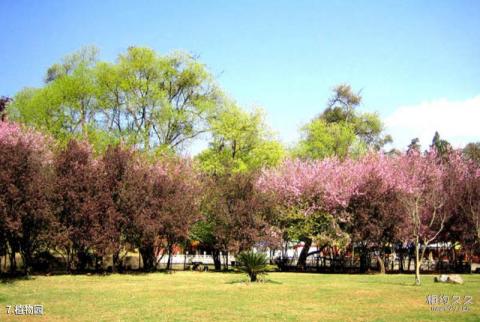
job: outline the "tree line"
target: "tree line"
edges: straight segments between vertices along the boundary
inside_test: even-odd
[[[429,150],[422,152],[415,138],[406,152],[384,149],[391,140],[377,114],[358,112],[362,97],[347,84],[336,85],[324,111],[301,128],[302,137],[296,146],[285,148],[266,127],[262,110],[245,111],[223,93],[208,70],[196,57],[180,52],[162,56],[147,48],[130,47],[115,63],[98,61],[96,48],[84,48],[48,68],[43,87],[22,89],[13,99],[2,98],[0,130],[0,252],[9,258],[11,270],[16,270],[15,253],[21,253],[26,274],[35,262],[54,253],[64,258],[66,271],[84,270],[92,259],[98,269],[107,256],[112,256],[113,270],[122,270],[123,257],[131,250],[139,250],[145,271],[154,270],[161,256],[168,256],[167,269],[174,246],[199,242],[212,253],[216,269],[220,269],[220,255],[245,250],[259,243],[277,250],[285,240],[304,241],[305,246],[298,265],[304,265],[311,243],[340,246],[343,250],[355,244],[362,254],[374,251],[381,264],[386,244],[411,242],[415,244],[417,280],[419,284],[420,265],[427,245],[439,241],[458,242],[473,251],[479,242],[479,143],[471,143],[463,151],[454,149],[436,133]],[[209,139],[209,146],[192,159],[182,156],[185,147],[201,135]]]
[[[449,150],[442,154],[435,146],[423,153],[415,149],[399,154],[389,155],[379,152],[372,152],[357,158],[327,158],[320,160],[287,159],[278,166],[247,173],[210,173],[203,171],[196,161],[167,154],[150,159],[137,151],[121,145],[111,146],[98,156],[87,142],[73,140],[52,150],[52,139],[40,133],[13,123],[1,122],[0,127],[0,238],[2,255],[8,255],[11,269],[16,270],[15,253],[21,253],[25,273],[29,273],[36,255],[53,252],[63,257],[68,271],[85,269],[91,256],[98,266],[106,255],[112,256],[114,270],[122,270],[122,255],[137,248],[143,260],[143,268],[148,271],[155,269],[159,258],[165,254],[170,258],[173,246],[198,240],[211,249],[218,270],[220,252],[237,252],[248,249],[260,242],[274,249],[281,247],[281,240],[305,240],[305,253],[313,241],[345,247],[354,243],[362,245],[363,251],[376,251],[380,262],[385,245],[408,241],[415,243],[415,259],[418,284],[421,262],[427,246],[433,242],[460,242],[465,249],[473,250],[480,243],[480,165],[459,151]]]

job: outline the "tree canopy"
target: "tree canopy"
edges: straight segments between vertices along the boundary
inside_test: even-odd
[[[97,60],[97,50],[93,48],[85,48],[64,58],[62,62],[52,65],[46,73],[44,86],[40,88],[26,88],[17,94],[9,109],[13,119],[51,133],[54,137],[65,141],[72,137],[87,139],[96,147],[104,148],[110,143],[121,141],[144,149],[161,148],[177,150],[208,129],[210,120],[223,103],[223,96],[206,67],[191,55],[181,52],[176,52],[163,56],[148,48],[130,47],[124,54],[120,54],[115,64]]]
[[[233,103],[225,107],[211,122],[211,140],[208,148],[200,153],[197,158],[205,172],[212,174],[224,174],[227,172],[245,172],[257,170],[263,167],[267,167],[274,166],[280,162],[285,155],[285,151],[280,143],[276,141],[265,123],[263,112],[257,109],[249,113],[243,110]]]
[[[303,136],[296,151],[296,155],[305,158],[311,158],[316,159],[334,156],[343,158],[349,155],[360,155],[370,149],[379,150],[386,144],[392,141],[391,136],[383,134],[383,125],[378,115],[374,113],[361,113],[356,110],[360,105],[362,100],[360,93],[354,93],[349,84],[339,84],[333,90],[333,95],[329,100],[326,109],[317,117],[302,128],[302,132]]]

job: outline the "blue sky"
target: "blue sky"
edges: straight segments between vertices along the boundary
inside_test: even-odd
[[[378,112],[385,121],[389,132],[393,134],[396,147],[404,147],[412,137],[419,136],[426,147],[436,129],[441,135],[458,147],[470,141],[480,141],[480,1],[210,1],[28,1],[0,0],[0,37],[0,94],[13,95],[24,86],[40,86],[46,69],[66,55],[85,45],[95,44],[101,51],[100,59],[112,61],[130,45],[149,46],[164,54],[179,48],[196,54],[210,69],[226,92],[246,108],[259,106],[267,110],[267,122],[285,144],[290,144],[298,139],[298,128],[323,110],[334,85],[345,82],[362,91],[364,101],[361,110]]]

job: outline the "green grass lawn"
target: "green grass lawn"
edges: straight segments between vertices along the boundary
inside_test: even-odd
[[[439,320],[480,321],[480,275],[464,275],[465,285],[433,284],[433,276],[423,276],[423,286],[413,286],[413,275],[340,275],[285,273],[270,273],[264,283],[245,283],[246,279],[242,274],[228,273],[177,272],[173,274],[158,273],[133,275],[85,276],[36,276],[28,280],[17,280],[0,283],[0,321],[18,321],[26,319],[6,314],[5,305],[26,304],[44,304],[44,317],[35,316],[28,319],[38,321],[220,321],[230,320],[237,321],[326,321],[363,321],[367,320],[386,321]],[[468,312],[432,312],[425,299],[428,294],[452,296],[474,296]]]

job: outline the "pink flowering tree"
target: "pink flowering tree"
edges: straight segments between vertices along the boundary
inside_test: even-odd
[[[372,153],[356,161],[356,168],[360,173],[360,180],[356,191],[352,194],[349,205],[347,210],[350,216],[347,229],[352,241],[352,262],[355,248],[359,251],[360,259],[360,269],[363,273],[367,268],[369,255],[375,253],[381,274],[385,272],[384,256],[385,246],[399,241],[402,237],[402,233],[405,226],[405,216],[398,216],[399,196],[397,187],[398,177],[393,165],[396,159],[379,153]]]
[[[451,218],[448,236],[449,240],[460,240],[463,244],[473,246],[480,243],[480,165],[474,161],[465,157],[461,151],[455,151],[448,156],[447,177],[448,183],[446,187],[448,192],[449,207],[455,215]]]
[[[0,240],[4,252],[9,253],[11,273],[16,271],[15,253],[20,252],[23,261],[24,273],[29,275],[34,257],[40,251],[46,249],[49,240],[48,230],[53,220],[49,198],[49,194],[51,187],[51,179],[48,168],[51,157],[48,147],[49,140],[39,133],[21,127],[16,124],[5,122],[0,122]]]
[[[316,161],[287,160],[279,168],[264,170],[257,183],[258,189],[274,198],[279,206],[279,214],[278,225],[289,235],[305,242],[297,264],[300,267],[305,267],[306,258],[313,240],[322,241],[326,243],[348,239],[339,227],[340,223],[346,221],[345,210],[352,195],[356,193],[362,173],[359,168],[359,163],[351,159],[347,159],[343,161],[333,158]]]
[[[187,239],[189,235],[189,231],[193,224],[200,219],[200,181],[193,163],[187,159],[181,159],[177,157],[163,157],[160,161],[153,165],[151,169],[151,174],[153,181],[151,200],[151,211],[157,223],[159,237],[163,240],[162,247],[168,257],[166,270],[171,269],[171,261],[174,245],[184,243]]]
[[[96,257],[95,264],[99,263],[106,252],[107,241],[110,236],[110,228],[106,225],[113,211],[113,206],[107,190],[103,180],[101,163],[93,156],[92,147],[86,142],[71,140],[54,158],[55,183],[53,198],[55,205],[57,224],[54,236],[58,253],[64,257],[67,270],[75,269],[82,271],[86,269],[92,257]]]
[[[127,174],[123,180],[124,184],[119,197],[122,201],[122,210],[127,222],[126,229],[126,241],[138,249],[142,258],[144,271],[150,271],[155,270],[160,259],[166,254],[168,255],[167,268],[170,269],[170,260],[174,245],[184,242],[189,234],[189,229],[198,218],[200,214],[200,186],[196,170],[192,163],[188,160],[164,156],[152,165],[146,158],[139,157],[135,159]]]
[[[471,161],[468,165],[468,172],[465,174],[463,182],[464,192],[461,204],[463,210],[468,219],[469,222],[473,228],[477,244],[480,244],[480,167],[476,164]]]
[[[431,150],[424,154],[412,150],[396,158],[394,168],[397,180],[397,189],[399,189],[401,197],[401,204],[400,214],[406,216],[408,223],[406,230],[408,236],[415,246],[415,284],[420,285],[420,273],[421,263],[428,245],[437,239],[444,229],[450,212],[446,206],[447,196],[445,187],[446,181],[446,166],[437,155],[436,150]]]

